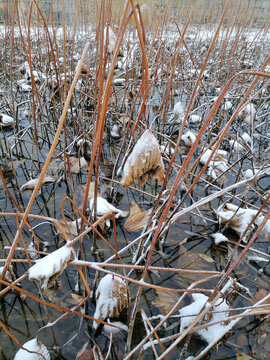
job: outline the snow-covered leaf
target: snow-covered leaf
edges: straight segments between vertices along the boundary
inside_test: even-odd
[[[112,54],[116,46],[117,37],[116,36],[110,26],[108,24],[108,26],[104,28],[104,45],[106,45],[107,39],[107,34],[108,36],[108,52]],[[123,51],[120,47],[119,54],[121,56],[123,56]]]
[[[12,117],[5,114],[0,114],[0,124],[2,127],[6,127],[11,126],[14,124],[14,119]]]
[[[220,223],[224,223],[228,222],[228,226],[237,232],[241,236],[249,225],[252,220],[257,214],[257,210],[246,208],[248,209],[241,208],[235,205],[230,203],[226,203],[221,205],[216,212]],[[263,232],[267,239],[270,235],[270,220],[267,221],[263,229]],[[260,226],[264,218],[264,215],[259,215],[255,221],[256,226]],[[254,228],[254,225],[251,225],[246,235],[243,239],[244,242],[250,234]]]
[[[128,212],[118,209],[111,204],[105,199],[102,197],[97,197],[96,202],[96,215],[98,216],[102,216],[111,211],[113,211],[115,212],[115,216],[116,218],[121,217],[126,217],[128,214]],[[90,211],[92,211],[94,203],[94,198],[91,198],[89,204]]]
[[[10,268],[11,271],[8,270],[5,275],[4,279],[2,279],[8,282],[12,282],[12,277],[11,273],[13,273],[12,268]],[[1,277],[4,267],[3,265],[1,268],[0,266],[0,277]]]
[[[151,130],[146,130],[137,142],[132,152],[129,156],[124,166],[122,179],[120,184],[127,186],[131,185],[135,185],[138,179],[140,186],[143,186],[149,179],[153,178],[161,181],[163,177],[164,173],[164,167],[160,151],[159,145]]]
[[[201,120],[202,119],[201,116],[194,114],[192,115],[190,115],[189,119],[189,123],[192,124],[198,124]]]
[[[253,103],[250,103],[248,104],[242,108],[238,115],[238,118],[242,119],[246,124],[251,125],[252,123],[256,118],[256,111],[255,107]]]
[[[226,160],[228,157],[228,152],[223,150],[217,149],[219,150],[216,150],[209,164],[213,163],[211,162],[215,162],[228,161]],[[214,150],[208,149],[203,153],[203,154],[200,159],[200,163],[204,165],[206,164],[213,151]]]
[[[124,225],[124,227],[127,231],[131,232],[133,231],[137,231],[143,228],[147,223],[149,219],[151,213],[151,209],[150,208],[147,212],[146,210],[141,210],[138,205],[134,202],[131,203],[131,204],[129,217],[127,219]]]
[[[180,332],[183,332],[185,328],[189,326],[189,324],[193,322],[198,314],[199,314],[205,305],[208,299],[208,297],[202,294],[198,293],[194,293],[193,295],[192,293],[193,303],[184,307],[179,310],[181,321]]]
[[[170,123],[182,123],[183,120],[185,115],[185,110],[181,102],[180,101],[175,104],[173,109],[173,113],[171,117],[168,121]]]
[[[65,269],[70,258],[72,253],[71,247],[63,246],[43,258],[36,261],[36,264],[31,267],[28,271],[29,276],[29,280],[33,281],[37,281],[40,283],[42,290],[46,290],[49,282],[54,280],[62,274]]]
[[[225,323],[229,315],[229,306],[226,301],[222,301],[212,307],[210,322],[208,322],[208,327],[204,329],[198,331],[199,335],[210,344],[211,343],[225,335],[226,332],[230,329],[230,325],[226,325]],[[209,305],[208,301],[208,297],[203,294],[197,293],[192,294],[193,302],[179,310],[180,315],[181,319],[180,332],[183,332],[195,319],[200,312],[201,312],[205,305]],[[216,322],[220,322],[212,325],[210,324]]]
[[[122,310],[128,307],[129,301],[129,291],[126,282],[119,277],[108,274],[102,278],[98,286],[96,293],[96,309],[94,314],[94,318],[102,320],[106,320],[108,318],[117,318]],[[98,327],[98,323],[94,321],[93,326],[95,329]]]
[[[38,182],[39,180],[39,178],[35,178],[37,179],[32,179],[28,181],[28,182],[24,184],[20,187],[20,191],[29,190],[33,190]],[[44,184],[56,182],[56,179],[54,177],[50,176],[45,176],[43,179],[41,184],[43,185]]]
[[[228,238],[221,233],[217,232],[218,233],[215,233],[211,235],[214,239],[216,245],[217,245],[222,242],[227,242],[228,240]]]
[[[35,339],[30,340],[24,344],[23,343],[23,347],[28,350],[19,349],[15,355],[14,360],[50,360],[50,355],[48,350],[45,345],[40,342],[37,338],[33,338]],[[31,353],[26,350],[32,351],[32,353]]]
[[[196,139],[196,135],[192,132],[191,131],[187,131],[185,134],[183,134],[181,139],[187,147],[188,146],[191,147],[194,143]]]

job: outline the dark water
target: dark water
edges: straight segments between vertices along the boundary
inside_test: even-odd
[[[216,199],[201,208],[185,215],[171,225],[166,235],[163,246],[154,250],[151,265],[160,267],[218,271],[225,270],[237,237],[231,230],[226,233],[231,241],[227,244],[214,245],[210,234],[218,231],[219,227],[214,209],[231,197],[237,205],[243,200],[258,207],[262,204],[264,194],[269,188],[270,183],[268,175],[260,179],[256,186],[237,188],[235,192]],[[32,194],[31,190],[20,191],[20,186],[39,175],[51,145],[60,113],[59,103],[55,112],[52,105],[44,107],[43,121],[38,126],[38,146],[34,144],[35,137],[32,117],[28,121],[20,110],[18,115],[17,131],[20,130],[20,142],[11,129],[2,131],[0,135],[1,145],[1,164],[9,190],[24,211]],[[42,330],[39,337],[50,350],[52,359],[75,359],[77,353],[88,340],[91,348],[96,342],[105,355],[109,346],[109,338],[101,331],[94,333],[91,321],[70,315],[53,326],[53,332],[49,329]],[[0,297],[1,320],[10,332],[23,343],[36,336],[38,330],[61,315],[60,311],[51,308],[45,309],[43,305],[13,290]],[[269,164],[269,116],[266,109],[269,93],[265,100],[257,102],[260,118],[258,122],[263,125],[254,130],[254,157],[249,153],[242,155],[232,154],[229,161],[232,166],[225,177],[225,183],[219,183],[209,180],[204,174],[184,203],[184,208],[221,187],[230,185],[243,178],[242,170],[250,168],[256,159],[262,164]],[[267,341],[262,341],[262,335],[268,340],[269,326],[267,322],[254,316],[242,319],[223,340],[219,346],[212,349],[205,359],[235,359],[238,353],[251,353],[258,359],[267,359]],[[47,172],[58,180],[42,187],[32,206],[31,213],[51,218],[62,219],[62,202],[66,195],[72,196],[72,188],[64,170],[59,169],[59,164]],[[259,288],[269,289],[269,262],[250,261],[245,259],[234,271],[233,276],[254,295]],[[132,200],[144,209],[153,207],[153,197],[117,185],[111,192],[112,184],[101,179],[103,196],[121,210],[128,210]],[[50,293],[51,301],[64,307],[72,308],[76,303],[72,294],[84,295],[78,288],[78,275],[75,266],[69,266],[61,276],[57,288]],[[177,289],[184,289],[198,279],[198,275],[181,275],[170,272],[149,272],[146,281],[152,284]],[[54,226],[29,217],[29,222],[36,235],[42,250],[51,252],[63,244],[62,239],[56,235]],[[147,117],[150,124],[158,114],[157,125],[152,125],[155,130],[161,129],[166,82],[164,77],[164,82],[157,83],[150,90],[149,97],[151,101],[147,107]],[[67,146],[86,128],[92,113],[91,102],[77,109],[74,115],[67,115]],[[93,234],[84,237],[81,256],[82,260],[102,262],[114,254],[101,239],[97,238],[97,249],[93,252]],[[0,216],[0,249],[1,259],[5,259],[16,233],[16,217]],[[151,317],[161,314],[156,302],[157,294],[153,289],[144,289],[139,306]],[[182,79],[175,78],[175,95],[170,98],[169,111],[179,99],[186,107],[194,80],[182,86]],[[75,203],[82,209],[83,190],[87,177],[87,169],[82,169],[79,174],[72,174]],[[102,163],[111,158],[115,162],[122,142],[108,136],[103,140]],[[0,353],[3,359],[12,359],[18,347],[2,328],[0,339]],[[229,119],[230,113],[221,112],[212,120],[211,129],[204,134],[203,141],[209,143]],[[116,231],[119,250],[138,237],[140,233],[128,233],[123,226],[126,219],[118,219]],[[112,345],[110,359],[122,359],[125,349],[126,333],[116,335]],[[216,95],[211,83],[207,94],[198,96],[195,105],[208,104],[196,112],[205,118],[209,112],[209,97]],[[236,292],[227,298],[231,308],[250,306],[250,300],[240,292]],[[2,185],[0,191],[0,210],[5,213],[17,211]],[[196,356],[206,345],[196,334],[191,337],[186,354]],[[159,333],[160,338],[179,333],[179,318],[171,318],[167,324],[168,330],[162,328]],[[145,335],[144,325],[138,314],[132,342],[135,347]],[[48,294],[40,294],[38,287],[26,278],[20,285],[24,289],[37,297],[44,296],[48,301]],[[12,263],[14,273],[18,278],[28,270],[28,264],[20,261]],[[230,131],[233,136],[250,130],[241,121],[236,121]],[[181,166],[189,150],[181,144],[175,164]],[[142,189],[155,197],[161,188],[153,181]],[[188,189],[202,166],[198,164],[187,177],[185,185]],[[266,253],[268,246],[264,237],[260,236],[253,247]],[[136,246],[131,248],[122,255],[123,262],[131,265]],[[130,107],[120,107],[123,91],[118,89],[117,94],[119,108],[113,110],[129,115]],[[96,272],[86,268],[87,280],[91,291],[94,287]],[[175,141],[179,125],[165,127],[166,134]],[[185,342],[181,342],[165,359],[177,359]],[[22,235],[27,248],[33,240],[29,229],[25,226]],[[88,300],[84,310],[90,316],[95,313],[95,300]],[[63,151],[65,138],[62,133],[53,161]],[[103,236],[115,247],[113,232],[111,227]],[[207,290],[215,288],[218,280],[211,280],[201,286]],[[177,168],[172,170],[167,186],[170,190],[176,176]],[[66,216],[74,214],[70,204],[67,200],[63,206]],[[131,305],[134,300],[138,287],[130,283]],[[175,200],[175,205],[184,197],[185,190],[179,188]],[[105,131],[109,134],[113,116],[109,113]],[[153,359],[154,355],[150,347],[144,354],[144,359]],[[22,99],[16,99],[17,106],[22,100],[30,102],[30,95],[20,95]],[[14,259],[25,259],[24,251],[15,252]],[[193,157],[193,162],[202,151],[204,144],[200,144]],[[222,149],[229,150],[229,136],[222,144]],[[86,116],[75,122],[80,110],[85,111]],[[190,130],[198,132],[200,124],[189,125]],[[140,280],[141,272],[132,272],[131,277]],[[71,156],[76,155],[76,148],[72,144],[69,149]],[[15,167],[15,172],[9,169],[11,158]],[[191,298],[187,297],[183,305],[191,303]],[[122,314],[121,320],[126,323],[126,314]],[[234,99],[234,109],[238,103]],[[163,346],[170,346],[170,341]],[[162,353],[157,345],[157,352]]]

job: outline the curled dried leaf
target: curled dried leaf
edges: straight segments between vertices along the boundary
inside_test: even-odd
[[[82,168],[86,168],[86,169],[88,168],[88,164],[84,157],[79,157],[81,158],[73,158],[74,160],[72,163],[71,172],[76,173],[76,174],[79,173],[80,169]]]
[[[179,296],[175,293],[168,292],[157,290],[156,293],[157,294],[155,302],[153,302],[154,305],[159,308],[164,315],[165,315],[169,312],[179,299]]]
[[[145,210],[141,210],[138,205],[134,202],[132,202],[130,209],[130,214],[124,225],[124,227],[127,231],[131,232],[133,231],[137,231],[143,228],[147,223],[150,217],[151,211],[151,209],[147,211]]]
[[[78,231],[80,227],[81,222],[81,218],[79,218],[79,219],[67,222],[66,222],[63,220],[59,220],[61,227],[61,229],[59,225],[58,233],[61,234],[61,231],[64,230],[68,236],[72,237],[71,238],[78,235]]]
[[[131,185],[135,185],[137,180],[139,181],[139,185],[143,186],[148,180],[153,178],[161,181],[164,175],[164,167],[159,146],[159,145],[151,130],[146,130],[137,142],[127,160],[124,166],[123,174],[121,184],[127,186]]]

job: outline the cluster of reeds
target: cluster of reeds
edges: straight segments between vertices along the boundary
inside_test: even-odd
[[[251,251],[270,261],[265,247],[257,248],[255,242],[269,236],[269,191],[260,185],[260,179],[269,176],[269,135],[270,57],[263,45],[269,29],[269,11],[250,36],[249,31],[257,16],[254,6],[246,5],[244,12],[239,12],[239,2],[226,1],[220,10],[214,2],[199,19],[198,8],[185,8],[186,15],[180,24],[172,7],[152,7],[150,2],[138,5],[132,0],[123,3],[121,16],[115,11],[113,1],[102,1],[95,7],[79,2],[67,26],[65,0],[61,4],[61,28],[54,17],[53,4],[47,13],[39,1],[32,0],[27,11],[16,1],[6,3],[6,17],[2,32],[1,113],[7,113],[14,119],[11,135],[2,124],[0,176],[2,180],[1,221],[5,230],[3,237],[0,299],[20,297],[20,302],[39,303],[42,319],[25,340],[24,330],[16,333],[7,319],[1,318],[2,333],[20,347],[30,337],[38,337],[49,347],[52,355],[76,341],[80,344],[84,320],[90,326],[88,342],[77,358],[140,358],[153,354],[153,358],[186,358],[192,334],[203,334],[215,325],[220,336],[212,337],[193,359],[203,358],[243,317],[269,315],[269,309],[263,305],[269,296],[268,292],[247,306],[235,309],[233,303],[220,311],[219,305],[244,288],[235,273]],[[191,268],[167,259],[166,247],[170,230],[188,218],[195,218],[212,231],[194,235],[209,238],[213,233],[224,234],[230,228],[238,237],[236,242],[223,236],[230,245],[227,263],[215,268],[198,269],[193,257]],[[148,205],[147,211],[133,205],[129,218],[121,230],[129,241],[120,241],[119,218],[127,215],[116,207],[119,195],[137,201],[143,198]],[[59,323],[65,323],[71,315],[78,320],[77,333],[59,345],[56,329]],[[57,296],[58,279],[64,272],[76,301],[69,306]],[[48,253],[39,236],[39,228],[48,222],[53,232],[53,250]],[[151,316],[141,304],[148,291],[154,291],[159,316]],[[162,276],[191,276],[184,286],[169,286],[158,280]],[[180,330],[166,335],[166,324],[182,314]],[[116,356],[113,342],[116,331],[123,334],[123,347]],[[204,302],[196,314],[184,313],[188,299],[199,306]],[[103,347],[99,337],[103,327],[107,332],[108,343]],[[176,234],[174,241],[179,249],[187,241]],[[127,311],[125,324],[116,321],[122,311]],[[183,113],[175,106],[175,97],[182,99]],[[134,336],[139,316],[142,326],[141,334]],[[70,296],[70,292],[63,290],[63,300]],[[168,300],[169,307],[159,300],[163,297]],[[44,190],[46,182],[52,184],[48,191]],[[107,201],[102,189],[105,185],[107,189]],[[221,311],[227,316],[214,318]],[[183,12],[183,3],[176,9]]]

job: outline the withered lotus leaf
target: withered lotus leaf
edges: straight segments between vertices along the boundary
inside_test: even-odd
[[[156,179],[159,181],[161,181],[164,175],[164,166],[158,142],[154,136],[151,130],[146,130],[137,142],[127,160],[124,166],[122,179],[121,184],[125,186],[135,185],[137,180],[138,180],[140,186],[142,186],[150,179]]]
[[[108,274],[102,278],[98,286],[96,293],[96,309],[94,314],[94,318],[102,320],[106,320],[108,318],[117,318],[122,310],[128,307],[129,301],[129,291],[126,282],[119,277]],[[93,326],[95,329],[98,327],[98,323],[94,322]]]
[[[134,202],[132,202],[130,209],[130,213],[128,218],[125,223],[124,226],[125,229],[130,232],[135,231],[137,231],[143,228],[147,223],[150,217],[151,211],[151,209],[147,210],[141,210],[138,205]]]

